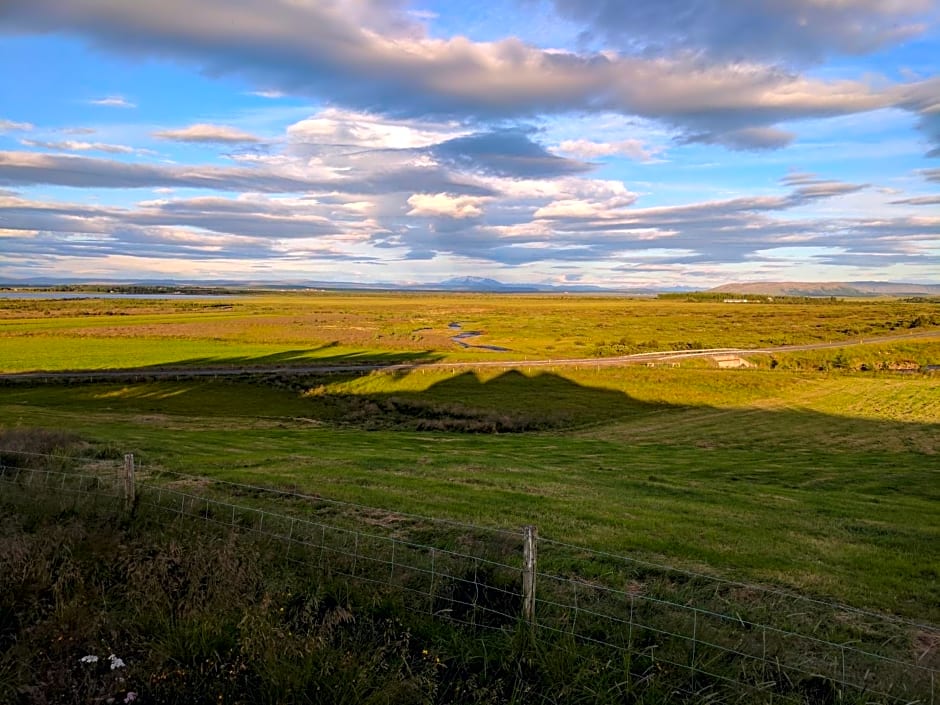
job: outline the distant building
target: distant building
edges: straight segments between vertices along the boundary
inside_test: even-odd
[[[741,357],[736,355],[716,355],[711,357],[717,364],[719,368],[724,369],[746,368],[753,367],[752,363]]]

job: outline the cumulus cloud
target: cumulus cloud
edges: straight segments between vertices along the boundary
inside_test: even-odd
[[[455,196],[445,193],[435,194],[414,194],[408,198],[407,202],[411,209],[406,215],[422,216],[445,217],[457,219],[479,218],[483,212],[483,198],[468,196]]]
[[[431,152],[436,159],[462,169],[505,177],[532,178],[548,178],[584,172],[592,168],[588,164],[554,155],[530,138],[525,129],[513,128],[473,134],[448,140],[433,147]]]
[[[581,199],[559,199],[539,208],[532,214],[535,219],[596,219],[601,220],[615,218],[623,215],[611,209],[610,203],[597,202]]]
[[[594,35],[632,52],[659,53],[681,51],[700,53],[721,60],[817,61],[833,54],[864,54],[907,40],[924,32],[929,21],[936,18],[936,4],[930,0],[842,0],[835,2],[828,0],[751,0],[745,3],[738,0],[596,0],[552,0],[557,12],[566,17],[585,24]]]
[[[435,122],[424,120],[397,119],[359,111],[327,108],[308,118],[290,125],[287,129],[287,135],[291,143],[308,145],[322,149],[334,147],[344,148],[403,149],[416,149],[431,146],[445,140],[469,134],[469,130],[455,122]]]
[[[156,131],[152,134],[159,139],[191,143],[255,143],[261,141],[258,137],[231,126],[200,123],[183,128]]]
[[[432,266],[547,267],[569,262],[665,273],[754,262],[775,266],[809,247],[816,261],[921,261],[936,267],[940,222],[925,209],[844,209],[864,185],[793,171],[777,185],[762,181],[760,195],[683,199],[676,181],[630,183],[591,176],[621,172],[656,180],[662,167],[590,162],[612,156],[651,162],[665,145],[706,144],[733,150],[780,150],[798,138],[799,122],[896,106],[911,115],[932,145],[940,144],[936,80],[907,76],[902,84],[887,78],[831,79],[845,71],[801,74],[801,64],[832,53],[862,53],[915,34],[926,0],[798,0],[582,2],[553,0],[561,12],[596,32],[580,46],[595,47],[599,36],[614,49],[545,50],[516,38],[485,42],[428,32],[429,15],[409,11],[407,0],[239,0],[165,0],[158,5],[117,0],[8,0],[0,4],[0,32],[70,32],[123,55],[170,57],[213,76],[236,76],[265,97],[308,96],[326,107],[287,128],[285,139],[265,140],[231,126],[201,123],[150,133],[159,138],[189,143],[245,144],[226,166],[130,163],[70,155],[0,152],[0,186],[58,185],[76,188],[161,189],[160,197],[121,207],[30,201],[7,192],[0,207],[5,253],[115,255],[132,251],[164,259],[180,257],[222,262],[244,257],[252,267],[313,259],[371,262],[438,260]],[[70,151],[110,151],[103,135],[100,140],[26,141],[35,148]],[[894,205],[934,206],[933,196],[894,194]],[[653,202],[671,204],[648,207],[639,194],[659,188]],[[746,37],[735,34],[756,16],[763,18]],[[806,164],[800,144],[787,164]],[[924,179],[940,183],[940,170],[925,170]],[[719,184],[704,184],[699,193],[718,194]],[[591,130],[570,129],[572,115]],[[681,164],[686,177],[702,165]],[[613,116],[612,129],[592,129]]]
[[[515,267],[562,262],[604,262],[612,266],[658,261],[663,267],[775,260],[792,247],[840,248],[845,258],[861,262],[866,252],[893,263],[917,256],[918,267],[936,267],[940,218],[931,216],[828,218],[786,218],[786,211],[827,198],[834,198],[862,187],[795,171],[782,179],[787,190],[781,194],[638,208],[637,197],[618,182],[570,176],[549,180],[524,180],[489,175],[481,182],[491,196],[469,196],[441,190],[403,194],[395,192],[358,202],[338,192],[292,196],[245,193],[237,197],[207,196],[146,200],[128,208],[33,201],[11,193],[0,194],[0,220],[8,231],[22,231],[22,237],[5,235],[5,253],[112,255],[127,251],[162,259],[185,257],[201,261],[247,258],[259,263],[301,261],[305,256],[328,261],[389,262],[399,258],[415,261],[434,259]]]
[[[781,193],[656,207],[637,207],[638,196],[617,180],[589,178],[589,164],[554,154],[538,142],[539,132],[522,128],[479,131],[445,121],[427,122],[358,113],[346,130],[339,109],[327,109],[293,125],[274,151],[235,156],[236,166],[137,164],[75,156],[0,151],[0,185],[50,184],[92,188],[208,189],[239,192],[239,196],[174,197],[173,193],[126,208],[53,204],[7,204],[0,213],[6,228],[40,232],[50,250],[77,232],[104,252],[139,246],[166,258],[193,251],[203,260],[248,250],[273,261],[319,256],[364,261],[380,255],[384,261],[441,259],[517,267],[555,262],[612,262],[660,257],[668,263],[742,262],[762,251],[795,244],[839,242],[849,252],[909,253],[912,243],[926,243],[931,221],[891,221],[893,241],[869,219],[813,221],[808,212],[790,221],[784,212],[857,191],[865,186],[792,171],[781,180]],[[586,149],[607,150],[597,141]],[[928,245],[922,245],[920,254],[931,257]],[[186,243],[184,250],[173,250],[177,241]],[[210,239],[199,245],[200,232]]]
[[[329,3],[298,3],[285,0],[246,0],[234,6],[225,0],[204,0],[197,4],[176,0],[159,3],[127,3],[120,0],[7,0],[0,12],[6,31],[80,33],[113,50],[141,55],[171,55],[194,63],[213,74],[238,74],[268,90],[275,89],[322,99],[351,108],[394,115],[492,119],[529,117],[546,113],[610,111],[661,120],[686,133],[722,143],[782,143],[782,136],[740,131],[771,126],[782,121],[846,114],[883,107],[897,100],[860,82],[811,79],[749,60],[702,61],[692,53],[664,56],[604,52],[583,54],[543,50],[513,38],[492,42],[474,42],[462,37],[436,39],[398,4],[355,0]],[[860,0],[835,4],[811,0],[799,0],[810,21],[828,7],[859,6]],[[890,5],[900,7],[916,0],[898,0]],[[638,4],[654,13],[652,2]],[[757,42],[764,41],[760,32],[753,32]]]
[[[547,201],[532,214],[535,219],[548,219],[553,221],[552,228],[574,232],[630,232],[659,233],[655,237],[671,236],[704,228],[716,232],[740,228],[740,237],[748,237],[748,231],[760,214],[791,209],[820,199],[837,197],[863,189],[866,185],[824,179],[810,173],[792,173],[781,180],[782,185],[790,188],[788,192],[774,195],[748,196],[717,200],[708,200],[686,204],[638,208],[633,206],[638,197],[624,190],[605,196],[581,194],[577,198],[563,193],[554,195],[542,194]]]

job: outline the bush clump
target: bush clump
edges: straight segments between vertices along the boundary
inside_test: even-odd
[[[48,456],[67,455],[78,449],[82,444],[81,439],[75,434],[64,430],[29,427],[16,427],[12,428],[0,428],[0,467],[40,467],[48,461]]]

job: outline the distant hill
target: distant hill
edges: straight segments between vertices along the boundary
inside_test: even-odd
[[[378,290],[519,293],[527,292],[540,293],[603,293],[638,296],[652,296],[658,293],[692,291],[690,287],[649,287],[621,288],[571,283],[560,285],[537,283],[505,283],[489,278],[470,276],[464,276],[431,283],[366,282],[304,280],[299,281],[191,280],[138,280],[104,281],[84,279],[50,279],[0,280],[0,288],[35,287],[60,288],[81,287],[101,289],[134,287],[167,288],[194,287],[241,289],[282,290],[304,290],[311,289],[334,290]]]
[[[572,284],[561,286],[557,285],[530,283],[505,283],[489,278],[470,276],[464,276],[449,279],[435,283],[416,285],[412,287],[405,286],[401,288],[412,288],[420,290],[433,290],[471,292],[604,292],[619,291],[597,286]],[[630,293],[654,294],[654,290],[642,289],[632,289]]]
[[[756,294],[774,296],[826,296],[849,297],[894,296],[940,296],[940,285],[933,285],[887,282],[859,281],[857,282],[751,282],[727,284],[708,290],[715,293]]]
[[[476,291],[480,292],[503,291],[533,291],[538,290],[536,286],[523,284],[519,285],[503,283],[493,279],[473,276],[466,276],[452,278],[436,283],[420,285],[419,288],[456,291]]]

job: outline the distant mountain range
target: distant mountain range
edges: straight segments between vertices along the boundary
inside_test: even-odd
[[[691,287],[608,287],[570,283],[561,285],[538,283],[505,283],[491,278],[463,276],[432,283],[304,281],[265,282],[228,279],[224,280],[137,280],[109,281],[82,279],[55,280],[51,279],[0,280],[0,287],[36,287],[53,288],[76,287],[114,288],[118,290],[125,287],[177,289],[192,288],[241,290],[246,289],[289,290],[319,289],[324,290],[377,290],[518,293],[600,293],[652,296],[658,293],[680,293],[700,291]],[[859,282],[747,282],[729,283],[707,291],[719,293],[765,295],[771,296],[854,297],[889,296],[940,296],[940,284],[926,284],[863,281]]]
[[[513,284],[482,277],[464,276],[431,283],[368,282],[323,281],[316,280],[304,281],[265,282],[238,280],[133,280],[111,281],[70,279],[66,280],[39,279],[19,280],[0,280],[0,287],[32,287],[55,288],[69,287],[122,288],[130,287],[181,288],[297,290],[312,289],[430,291],[517,293],[531,292],[584,293],[615,293],[651,296],[661,292],[676,292],[693,291],[688,287],[652,287],[618,288],[573,283],[562,285],[531,283]]]
[[[730,283],[708,290],[714,292],[779,296],[804,296],[819,297],[824,296],[847,297],[896,296],[940,296],[940,285],[866,281],[856,282],[758,282]]]
[[[484,292],[576,292],[587,293],[594,292],[598,293],[609,292],[621,293],[625,292],[637,295],[653,295],[661,291],[686,291],[688,288],[650,288],[642,287],[626,289],[621,289],[590,285],[582,285],[574,283],[559,285],[525,283],[519,284],[505,283],[488,278],[469,276],[448,279],[440,282],[404,287],[409,289],[451,291]]]

